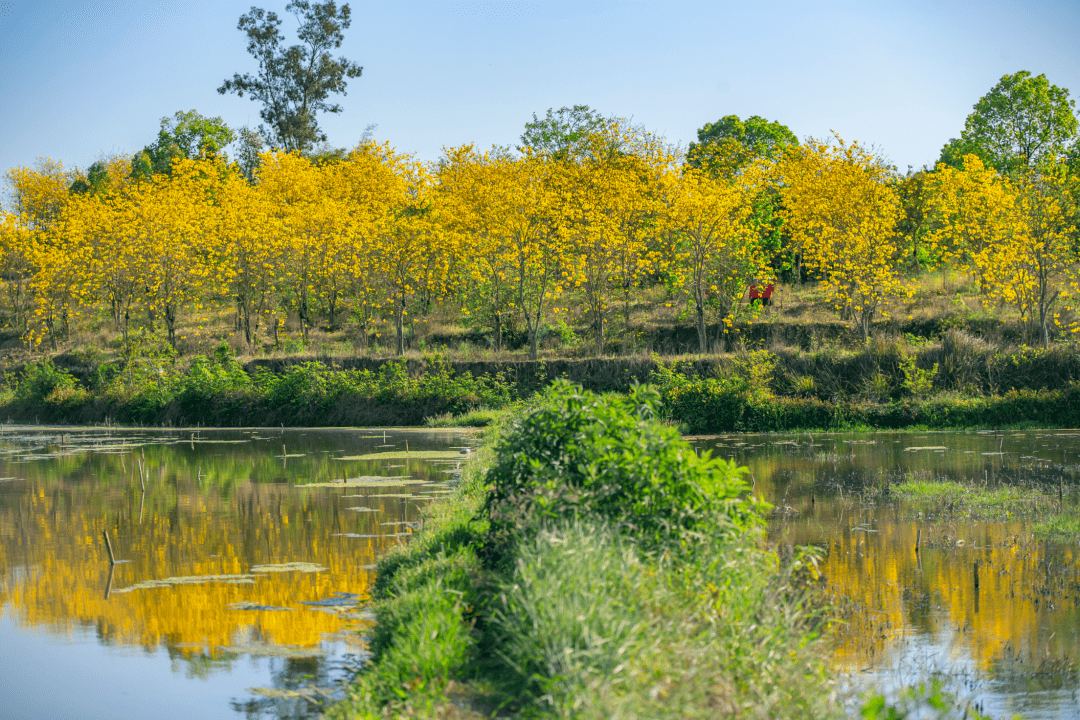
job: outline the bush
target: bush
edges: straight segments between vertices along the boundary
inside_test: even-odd
[[[15,395],[18,400],[33,402],[43,402],[49,396],[55,392],[73,391],[77,385],[76,379],[67,371],[56,368],[50,357],[37,363],[27,364],[17,385]]]
[[[252,380],[236,360],[227,344],[223,343],[215,353],[214,357],[197,356],[193,358],[187,371],[177,384],[177,399],[184,412],[196,417],[209,406],[215,405],[248,391],[253,387]]]
[[[485,509],[490,519],[494,547],[535,531],[546,522],[579,519],[608,523],[647,544],[677,544],[712,531],[718,524],[740,529],[755,526],[760,522],[758,501],[746,497],[748,488],[734,463],[697,455],[675,429],[656,420],[660,397],[654,389],[637,385],[627,397],[596,395],[566,381],[557,381],[536,399],[533,409],[511,425],[496,449],[496,458],[485,479],[493,487]]]

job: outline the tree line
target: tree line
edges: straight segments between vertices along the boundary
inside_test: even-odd
[[[248,346],[276,341],[287,316],[295,318],[305,339],[316,324],[335,329],[354,322],[363,336],[388,321],[401,354],[409,326],[438,309],[490,334],[497,350],[507,334],[520,329],[534,359],[543,327],[554,322],[568,297],[584,309],[598,354],[614,332],[633,332],[634,302],[642,288],[661,286],[697,327],[700,352],[723,347],[730,330],[755,309],[746,292],[751,285],[815,279],[827,304],[866,338],[894,301],[912,294],[914,273],[947,263],[974,277],[986,303],[1013,307],[1030,339],[1048,343],[1060,330],[1074,330],[1078,271],[1076,123],[1066,91],[1055,96],[1070,108],[1071,133],[1033,130],[1044,142],[1009,145],[992,122],[970,121],[933,170],[899,173],[878,152],[837,136],[800,142],[780,123],[730,116],[705,126],[685,153],[641,128],[579,106],[532,117],[519,148],[455,146],[431,164],[366,138],[349,151],[260,150],[249,142],[231,159],[222,150],[237,137],[220,121],[189,112],[164,119],[157,141],[132,157],[116,157],[73,172],[50,160],[8,171],[11,201],[0,213],[0,265],[6,321],[32,345],[54,348],[78,328],[106,317],[125,338],[134,326],[150,328],[177,345],[189,314],[229,305]],[[1001,95],[1046,80],[1022,73],[1004,78],[972,115],[1001,115]]]

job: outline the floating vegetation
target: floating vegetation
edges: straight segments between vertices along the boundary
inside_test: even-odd
[[[396,460],[419,459],[427,460],[442,459],[464,459],[468,457],[456,451],[417,450],[408,452],[402,451],[389,451],[360,455],[335,458],[337,460],[361,461],[376,460]]]
[[[220,651],[239,655],[243,654],[261,657],[273,657],[289,659],[300,659],[320,657],[326,654],[322,648],[317,646],[311,647],[301,647],[252,643],[228,646],[216,646]]]
[[[360,506],[355,507],[348,507],[343,509],[358,512],[378,512],[381,511],[377,508],[372,508]]]
[[[1048,496],[1031,487],[1007,486],[989,488],[950,481],[909,481],[892,486],[890,491],[898,499],[909,502],[923,509],[930,515],[941,517],[960,516],[1005,519],[1052,510],[1054,505]]]
[[[426,481],[412,478],[411,476],[365,476],[356,478],[349,478],[346,482],[336,481],[317,483],[310,483],[294,485],[295,488],[332,487],[376,487],[424,484]]]
[[[248,601],[241,602],[233,603],[226,606],[229,609],[240,610],[263,611],[291,611],[293,608],[270,606]]]
[[[413,534],[408,532],[400,533],[363,534],[351,533],[334,533],[330,535],[334,537],[365,538],[374,538],[397,537],[407,536]]]
[[[303,699],[316,704],[320,704],[322,699],[334,699],[335,688],[321,688],[313,686],[309,686],[297,690],[257,687],[247,688],[248,692],[270,698],[277,699]]]
[[[242,574],[232,575],[183,576],[144,581],[128,587],[111,590],[113,594],[130,592],[135,590],[171,587],[178,585],[186,585],[210,583],[239,584],[253,584],[261,575]]]
[[[1036,536],[1053,540],[1071,540],[1080,538],[1080,516],[1073,514],[1062,514],[1042,522],[1035,524],[1032,529]]]
[[[909,447],[905,448],[905,451],[944,451],[948,449],[946,446],[920,446],[918,447]]]
[[[289,562],[291,563],[257,565],[250,568],[250,572],[255,573],[289,572],[294,571],[306,573],[322,572],[327,570],[327,568],[313,563],[303,562]]]
[[[360,595],[351,593],[335,592],[329,597],[313,601],[301,601],[301,604],[320,607],[340,607],[353,605],[357,605],[360,601]]]

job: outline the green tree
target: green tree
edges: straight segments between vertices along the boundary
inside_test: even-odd
[[[147,177],[153,174],[170,172],[174,159],[193,159],[205,155],[217,155],[236,137],[220,116],[212,118],[204,117],[195,110],[176,112],[173,117],[162,117],[157,142],[143,148],[132,160],[133,173],[138,177]]]
[[[532,121],[526,124],[525,131],[521,137],[522,146],[560,158],[581,147],[586,138],[604,129],[606,125],[605,118],[587,105],[576,105],[572,107],[563,107],[556,111],[549,108],[544,118],[540,120],[534,112]]]
[[[974,110],[968,117],[960,138],[951,139],[942,150],[940,162],[960,169],[964,155],[975,154],[986,164],[1005,174],[1015,175],[1060,160],[1068,154],[1070,143],[1076,143],[1078,124],[1074,111],[1075,103],[1069,97],[1069,91],[1050,84],[1044,75],[1033,76],[1027,70],[1003,76],[995,86],[974,105]]]
[[[769,121],[758,116],[751,116],[745,122],[735,115],[728,115],[713,123],[708,123],[697,131],[698,142],[689,144],[686,159],[687,165],[702,170],[712,177],[732,179],[758,158],[776,159],[784,148],[798,146],[798,139],[787,126],[777,121]],[[764,248],[772,256],[776,271],[796,272],[795,251],[785,247],[788,240],[783,228],[784,222],[780,212],[781,197],[774,183],[764,183],[759,186],[752,199],[753,214],[747,221]]]
[[[715,176],[731,177],[755,159],[762,157],[775,158],[784,147],[798,145],[798,139],[787,126],[775,121],[769,121],[758,116],[751,116],[745,122],[735,115],[728,115],[713,123],[708,123],[697,131],[698,142],[690,144],[687,154],[687,164],[702,169]]]
[[[346,95],[347,79],[361,77],[363,67],[343,57],[333,58],[329,51],[339,48],[343,40],[343,32],[351,25],[351,13],[348,3],[338,8],[333,0],[312,3],[307,0],[292,0],[285,7],[300,23],[298,34],[301,44],[285,48],[280,30],[281,20],[276,13],[253,7],[239,19],[238,28],[248,36],[248,52],[260,62],[257,74],[236,74],[217,89],[220,94],[232,92],[242,97],[246,94],[264,105],[260,115],[270,128],[264,135],[274,135],[279,146],[289,151],[305,151],[328,138],[319,128],[315,115],[322,112],[341,113],[341,105],[327,101],[331,94]]]
[[[95,195],[106,190],[110,183],[107,168],[104,162],[100,161],[96,161],[87,169],[86,179],[80,178],[76,179],[70,187],[70,192],[78,194],[83,194],[90,193]]]

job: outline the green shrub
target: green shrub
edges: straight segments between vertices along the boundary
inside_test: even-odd
[[[193,358],[187,371],[177,384],[177,399],[184,412],[198,416],[199,412],[209,406],[233,399],[239,394],[249,391],[253,385],[252,380],[236,360],[227,344],[223,343],[217,350],[213,358],[198,356]]]
[[[77,387],[77,380],[66,370],[56,368],[51,359],[51,357],[36,363],[30,363],[25,366],[22,376],[17,385],[15,393],[16,398],[23,401],[41,402],[56,391],[70,391]]]
[[[939,364],[934,362],[932,369],[921,369],[917,367],[915,357],[911,356],[902,360],[901,367],[904,377],[903,386],[906,392],[913,397],[920,398],[928,396],[933,391],[933,378],[937,375]]]
[[[760,522],[757,500],[747,497],[747,486],[741,476],[746,470],[705,454],[699,457],[675,429],[656,420],[660,395],[648,386],[636,386],[627,397],[596,395],[560,379],[538,397],[532,409],[510,425],[496,449],[496,458],[485,478],[492,488],[486,507],[496,548],[553,520],[566,521],[577,518],[612,524],[648,545],[684,541],[726,522],[737,529],[755,526]]]

